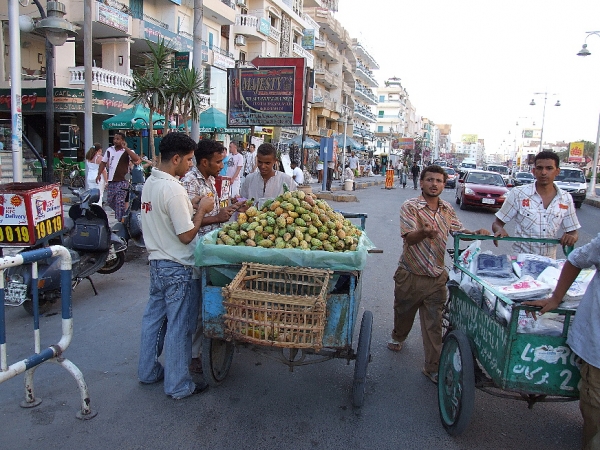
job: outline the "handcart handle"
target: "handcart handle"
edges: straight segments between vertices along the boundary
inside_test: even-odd
[[[342,214],[344,218],[357,218],[361,219],[361,229],[364,230],[365,228],[366,222],[366,218],[368,217],[367,213],[353,213],[336,210],[336,212]]]

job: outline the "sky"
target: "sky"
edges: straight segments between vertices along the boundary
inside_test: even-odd
[[[595,143],[599,125],[600,103],[600,36],[591,35],[587,40],[588,48],[592,54],[584,58],[576,55],[586,38],[586,31],[600,30],[600,0],[568,0],[388,0],[339,0],[339,10],[335,16],[352,37],[357,37],[381,67],[374,73],[379,83],[392,76],[399,77],[419,115],[441,124],[452,124],[452,142],[459,142],[461,134],[475,134],[484,139],[487,153],[499,153],[503,145],[512,145],[515,133],[520,133],[523,123],[540,128],[543,117],[544,94],[538,96],[533,93],[547,93],[544,127],[544,142],[588,140]],[[537,105],[529,106],[533,97]],[[555,107],[556,100],[560,100],[561,106]]]

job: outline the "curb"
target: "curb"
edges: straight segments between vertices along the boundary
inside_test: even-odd
[[[584,204],[592,206],[598,208],[600,208],[600,197],[595,197],[597,198],[586,198],[584,202]]]

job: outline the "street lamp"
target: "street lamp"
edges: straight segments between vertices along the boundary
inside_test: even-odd
[[[63,17],[66,13],[65,5],[61,2],[47,1],[47,14],[38,0],[33,0],[39,11],[41,18],[35,26],[35,30],[40,34],[46,37],[46,151],[47,167],[45,173],[43,172],[42,177],[45,182],[52,182],[54,151],[54,46],[61,46],[66,42],[67,38],[76,36],[73,25]]]
[[[596,185],[597,170],[599,150],[600,140],[600,118],[598,128],[595,148],[594,153],[591,178],[590,183],[588,190],[588,196],[592,197],[596,197],[596,193],[595,189]],[[591,31],[586,33],[586,37],[583,45],[581,50],[576,54],[579,56],[588,56],[592,53],[587,49],[587,38],[592,35],[600,36],[600,31]]]
[[[544,95],[544,99],[543,116],[541,131],[540,140],[540,153],[543,149],[543,135],[545,118],[546,106],[547,99],[548,93],[546,92],[537,92],[532,95]],[[530,103],[530,106],[535,106],[536,104],[534,99],[532,99]],[[554,106],[561,106],[560,102],[558,99]],[[559,94],[549,94],[554,96]]]

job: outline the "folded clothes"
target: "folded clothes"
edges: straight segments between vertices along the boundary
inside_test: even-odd
[[[514,276],[512,268],[512,264],[509,255],[496,255],[485,253],[478,254],[477,263],[477,268],[476,275],[481,276],[497,278],[510,278]]]
[[[540,281],[535,280],[530,277],[523,277],[516,282],[508,286],[501,286],[497,287],[498,292],[504,295],[510,299],[519,302],[529,300],[533,300],[545,298],[552,293],[552,288],[548,285]]]
[[[530,276],[535,279],[548,267],[558,267],[556,260],[544,256],[532,254],[519,254],[517,257],[517,261],[521,268],[521,277]]]

